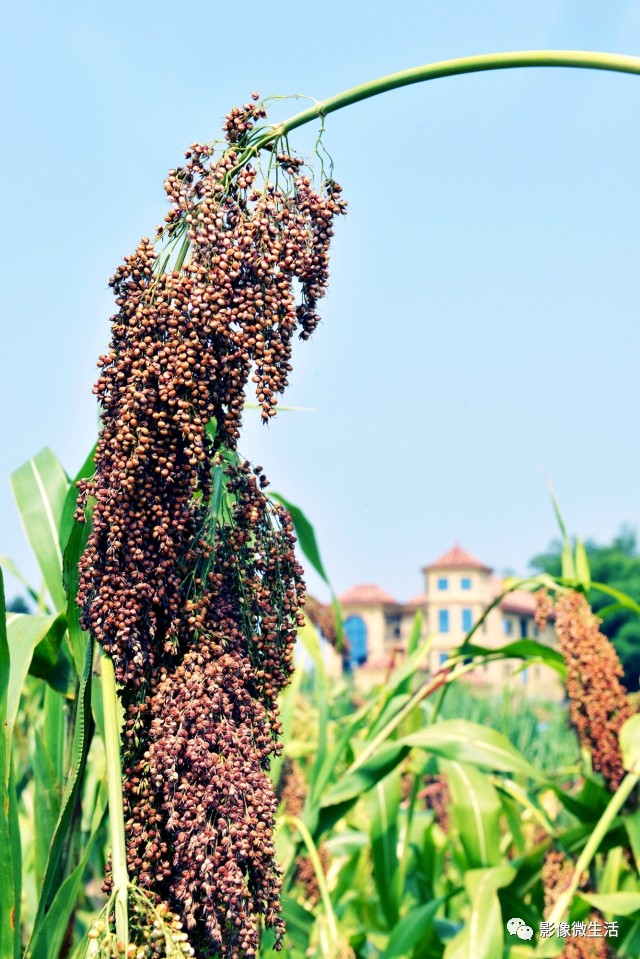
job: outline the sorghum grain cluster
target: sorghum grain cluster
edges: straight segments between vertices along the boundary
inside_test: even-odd
[[[156,239],[172,245],[177,258],[173,263],[145,237],[111,279],[119,311],[112,319],[112,337],[95,390],[101,406],[102,428],[95,456],[95,475],[80,484],[78,519],[91,509],[92,527],[82,560],[79,595],[83,622],[113,660],[125,710],[124,777],[129,866],[138,883],[157,895],[183,917],[199,955],[235,958],[255,956],[261,921],[283,935],[272,835],[276,802],[267,772],[270,756],[278,751],[277,697],[292,671],[292,651],[304,592],[289,515],[265,497],[266,476],[240,460],[236,452],[247,383],[253,381],[264,422],[271,418],[289,379],[293,333],[306,340],[318,323],[317,302],[327,287],[328,251],[334,217],[346,210],[337,184],[329,180],[316,192],[299,159],[273,148],[269,158],[277,175],[277,186],[259,177],[258,166],[244,160],[248,135],[263,109],[248,103],[225,118],[226,148],[217,157],[212,147],[192,144],[183,167],[170,172],[164,186],[172,206]]]
[[[560,850],[552,849],[546,854],[542,869],[542,881],[545,903],[544,914],[547,919],[559,898],[567,889],[571,882],[574,865]],[[566,942],[559,959],[608,959],[611,953],[606,939],[602,937],[570,937]],[[593,920],[602,925],[602,917],[599,913],[594,911],[584,921],[586,925]],[[585,874],[579,888],[585,889],[587,885],[587,875]]]
[[[559,595],[556,601],[556,630],[560,648],[567,666],[566,688],[570,701],[571,721],[583,743],[591,753],[594,769],[601,773],[611,791],[617,789],[625,775],[619,744],[620,727],[633,713],[621,680],[623,670],[613,645],[599,629],[600,621],[593,613],[584,595],[570,589]]]

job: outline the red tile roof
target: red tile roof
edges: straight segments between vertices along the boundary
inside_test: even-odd
[[[372,604],[377,603],[398,605],[397,600],[380,587],[374,584],[361,584],[353,587],[338,597],[340,602],[344,605],[368,603]]]
[[[426,602],[426,594],[423,592],[421,592],[408,601],[405,605],[409,607],[415,607],[424,606]]]
[[[491,572],[491,568],[467,552],[458,545],[454,545],[451,549],[446,552],[433,563],[426,566],[424,570],[475,569]]]
[[[523,614],[534,615],[536,606],[534,597],[531,593],[524,590],[514,590],[506,596],[500,604],[500,607],[503,611]]]
[[[499,608],[505,612],[509,612],[517,614],[534,615],[536,604],[534,594],[524,589],[519,590],[517,589],[509,593],[499,604]],[[495,597],[499,596],[504,590],[504,581],[498,577],[492,577],[492,589]]]

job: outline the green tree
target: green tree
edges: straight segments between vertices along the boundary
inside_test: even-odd
[[[603,546],[591,540],[585,543],[593,581],[602,583],[621,591],[640,603],[640,555],[636,531],[624,524],[611,543]],[[613,642],[623,665],[625,674],[624,681],[628,691],[637,691],[640,687],[640,618],[628,610],[612,607],[611,597],[596,589],[591,589],[588,598],[595,612],[604,611],[602,630]],[[561,575],[561,555],[562,545],[560,541],[553,541],[547,551],[536,556],[530,562],[531,568],[557,576]]]

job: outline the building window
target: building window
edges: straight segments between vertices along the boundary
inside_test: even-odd
[[[386,631],[388,639],[397,639],[401,637],[401,615],[391,614],[385,617]]]
[[[472,582],[470,577],[462,577],[460,581],[460,585],[462,590],[471,590],[472,586]]]
[[[534,624],[533,630],[533,634],[534,638],[538,639],[540,635],[540,630],[537,624]]]
[[[519,622],[520,630],[520,638],[527,638],[528,630],[528,619],[525,617],[521,617]]]
[[[523,684],[527,684],[528,682],[528,669],[526,668],[521,671],[521,679]]]
[[[438,612],[438,627],[440,633],[449,633],[449,609],[440,609]]]
[[[447,652],[440,652],[438,658],[439,665],[442,666],[446,663],[449,657]]]
[[[448,578],[442,577],[437,580],[437,587],[439,591],[444,591],[448,590]]]
[[[350,649],[350,664],[352,668],[366,663],[367,659],[367,627],[362,617],[355,615],[347,618],[344,623],[344,630],[348,640]]]
[[[511,620],[507,616],[503,620],[503,632],[505,636],[511,636],[513,631],[513,624]]]
[[[463,608],[461,612],[462,614],[462,629],[465,633],[469,632],[472,628],[473,623],[473,619],[472,610],[468,608]]]

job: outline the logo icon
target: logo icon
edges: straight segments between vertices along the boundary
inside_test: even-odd
[[[507,929],[510,935],[517,935],[517,937],[523,940],[530,940],[533,936],[533,928],[525,924],[524,920],[517,917],[513,917],[507,923]]]

